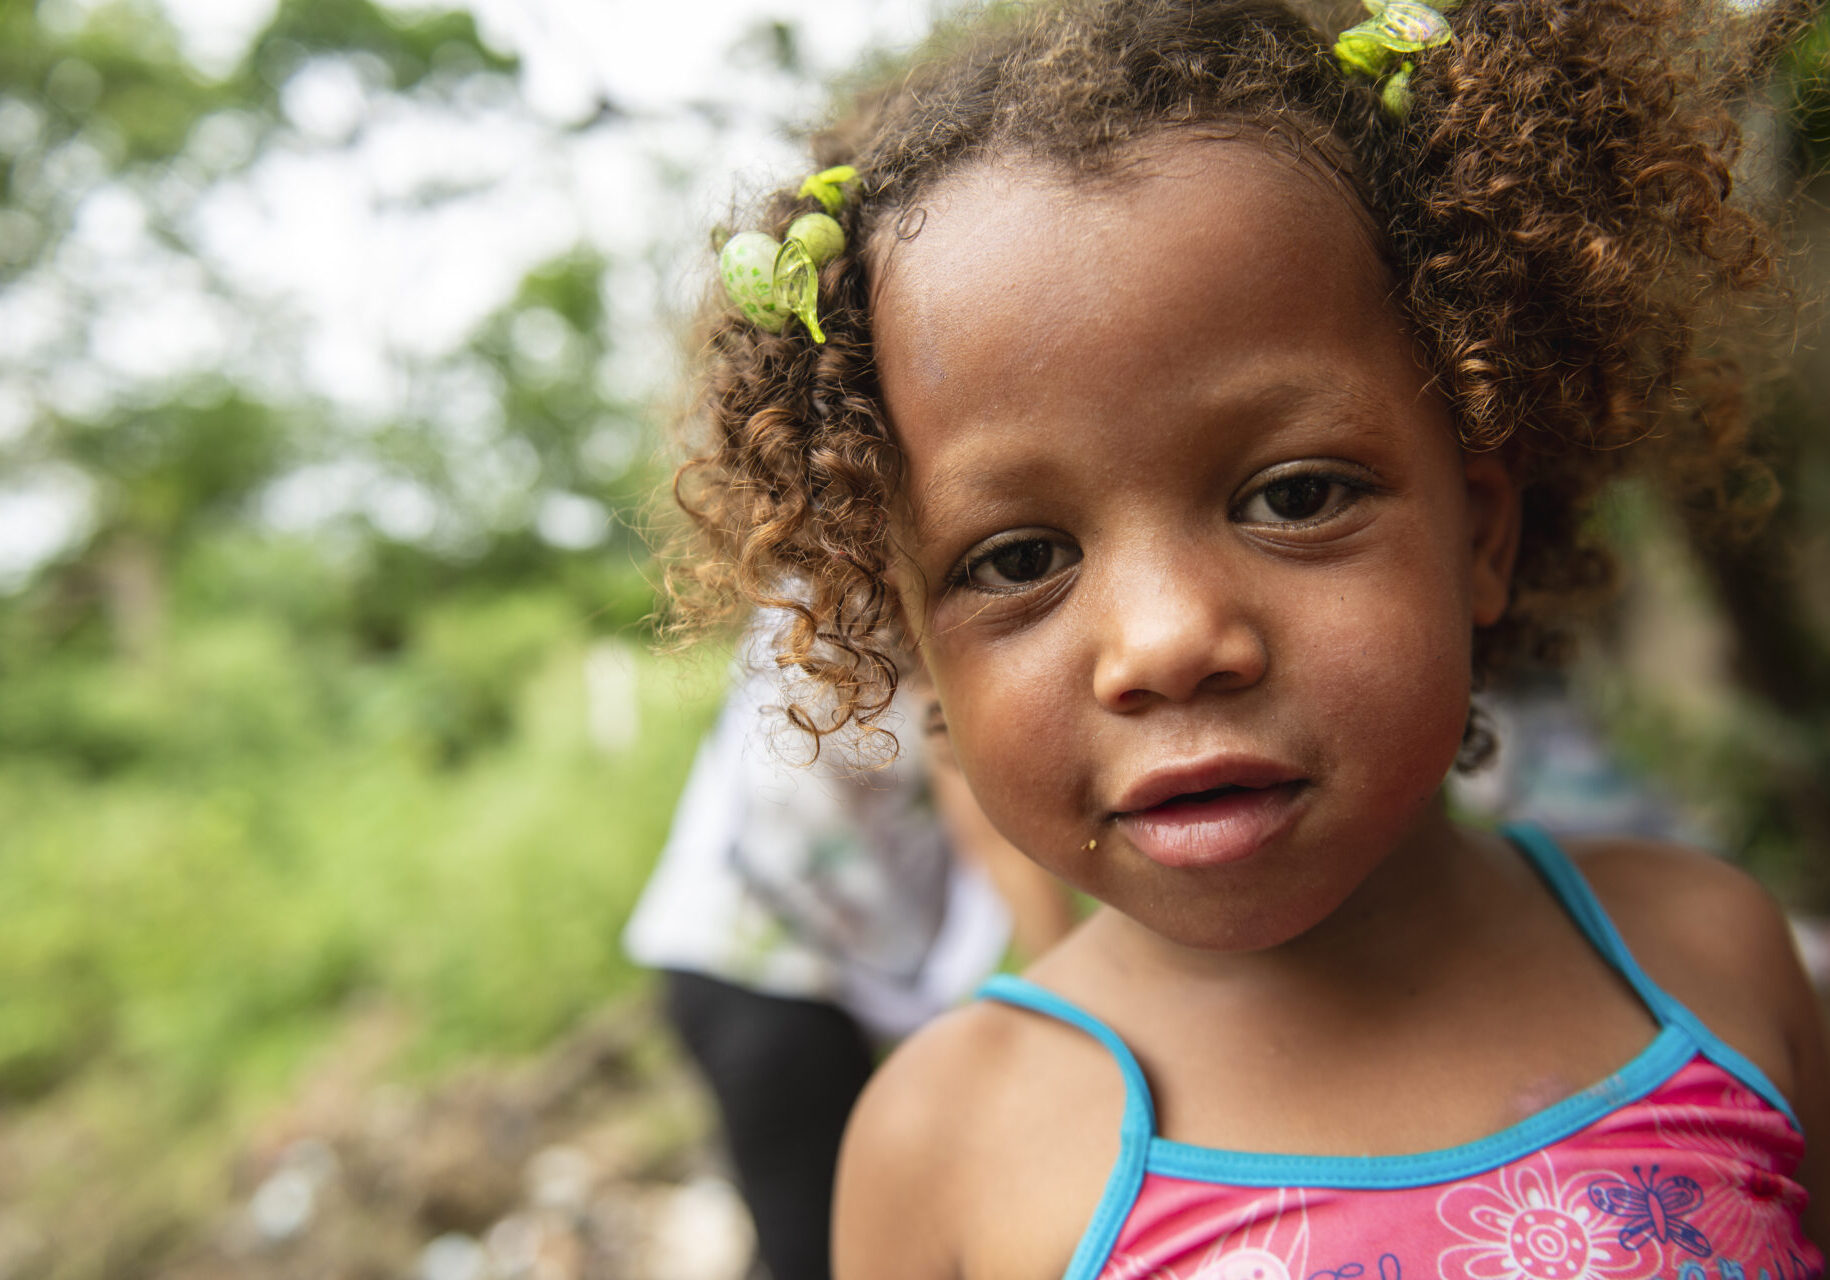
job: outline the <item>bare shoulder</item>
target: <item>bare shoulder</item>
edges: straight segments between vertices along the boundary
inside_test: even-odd
[[[1694,1012],[1715,1033],[1758,1065],[1784,1094],[1794,1097],[1799,1083],[1798,1045],[1815,1033],[1819,1020],[1815,999],[1798,962],[1787,918],[1770,893],[1747,873],[1724,860],[1690,849],[1644,839],[1572,840],[1569,851],[1641,965],[1657,983]]]
[[[978,1003],[936,1019],[900,1046],[873,1076],[852,1114],[842,1146],[835,1197],[834,1247],[835,1277],[954,1277],[960,1274],[960,1205],[955,1194],[961,1177],[971,1173],[960,1143],[953,1139],[962,1121],[980,1109],[979,1096],[987,1086],[986,1068],[995,1062],[1000,1041],[1009,1036],[1008,1017],[994,1007]]]
[[[1002,1005],[982,1000],[950,1012],[929,1023],[898,1047],[871,1079],[853,1115],[846,1140],[846,1156],[867,1156],[879,1149],[892,1153],[903,1167],[916,1169],[949,1162],[958,1152],[958,1144],[948,1140],[948,1130],[968,1127],[981,1111],[991,1110],[1012,1052],[1020,1048],[1026,1030],[1024,1017]]]
[[[1056,1022],[994,1002],[977,1002],[931,1022],[897,1050],[872,1079],[853,1114],[841,1152],[834,1216],[835,1276],[840,1280],[904,1280],[1061,1273],[1100,1194],[1116,1145],[1124,1096],[1117,1073],[1090,1039]]]
[[[1656,932],[1675,930],[1687,937],[1701,933],[1733,944],[1724,950],[1739,952],[1749,964],[1772,958],[1761,953],[1789,935],[1784,915],[1770,893],[1752,876],[1724,859],[1687,847],[1646,839],[1611,837],[1569,841],[1569,853],[1618,924],[1628,920]],[[1716,929],[1701,928],[1713,922]]]

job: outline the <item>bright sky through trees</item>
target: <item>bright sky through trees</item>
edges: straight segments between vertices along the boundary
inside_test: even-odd
[[[0,334],[19,365],[51,370],[32,396],[0,372],[0,444],[26,430],[41,399],[74,416],[202,372],[220,372],[275,399],[322,398],[347,422],[384,421],[416,390],[406,370],[450,353],[513,294],[529,269],[582,245],[617,263],[605,300],[610,354],[597,375],[609,400],[636,401],[662,391],[674,371],[669,325],[709,278],[703,237],[734,196],[790,175],[800,162],[786,134],[818,109],[821,81],[853,64],[862,49],[914,40],[932,16],[925,0],[824,0],[817,8],[784,0],[467,0],[486,46],[521,63],[513,93],[484,76],[459,103],[389,90],[385,66],[359,55],[314,58],[291,74],[279,93],[286,128],[244,167],[258,143],[251,125],[228,111],[204,120],[187,148],[193,180],[136,185],[84,170],[77,152],[69,182],[86,189],[58,253],[0,293]],[[51,466],[0,481],[0,590],[84,530],[83,478]],[[412,538],[432,516],[407,488],[352,484],[353,476],[322,466],[279,481],[261,501],[267,521],[304,530],[333,517],[360,491],[377,525]],[[182,53],[206,78],[230,75],[275,13],[275,0],[152,0],[173,24]],[[444,387],[439,411],[455,420],[493,414],[488,385]],[[537,365],[566,335],[532,317],[514,326],[516,352]],[[105,0],[40,0],[40,23],[74,30]],[[31,103],[0,101],[0,141],[34,128]],[[195,250],[181,254],[162,242],[152,206],[161,203]],[[401,16],[463,5],[407,1],[383,6]],[[792,29],[793,66],[785,69],[773,23]],[[568,542],[563,502],[541,529]],[[81,345],[84,358],[63,362],[58,353]]]

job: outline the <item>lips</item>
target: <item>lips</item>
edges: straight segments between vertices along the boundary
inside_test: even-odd
[[[1112,819],[1136,849],[1152,860],[1171,869],[1221,865],[1249,858],[1281,831],[1294,816],[1309,783],[1294,770],[1272,762],[1233,759],[1156,771],[1124,792]]]

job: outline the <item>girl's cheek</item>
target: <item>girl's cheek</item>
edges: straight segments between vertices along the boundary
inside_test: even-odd
[[[994,660],[963,670],[953,665],[943,696],[958,753],[970,776],[977,773],[987,784],[1011,794],[1043,779],[1034,766],[1053,757],[1075,736],[1066,730],[1073,713],[1072,690],[1015,661],[1001,662]],[[937,649],[936,665],[949,667]]]

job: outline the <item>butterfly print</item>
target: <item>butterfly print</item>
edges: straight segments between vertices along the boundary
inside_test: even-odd
[[[1628,1219],[1619,1231],[1619,1242],[1624,1246],[1638,1251],[1650,1240],[1673,1243],[1700,1259],[1712,1255],[1712,1246],[1701,1230],[1683,1219],[1702,1204],[1705,1196],[1696,1180],[1685,1176],[1658,1177],[1659,1166],[1653,1165],[1648,1173],[1633,1165],[1637,1185],[1620,1178],[1599,1179],[1588,1186],[1588,1198],[1594,1206],[1609,1215]]]

